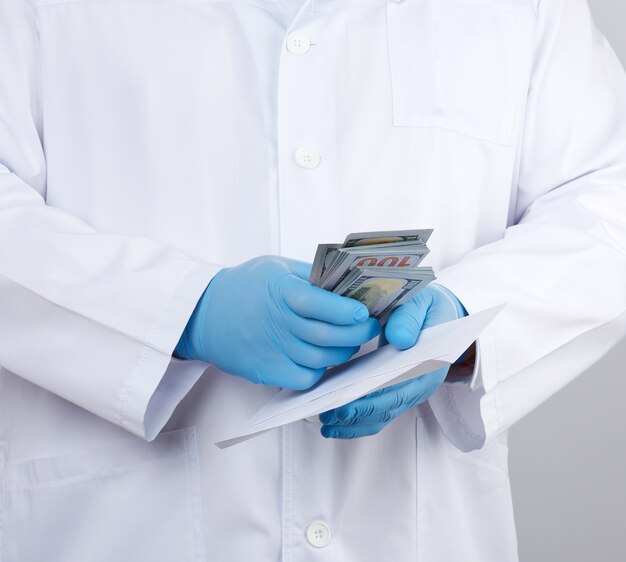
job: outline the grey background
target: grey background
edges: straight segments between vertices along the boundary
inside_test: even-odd
[[[626,342],[605,357],[602,361],[512,428],[510,434],[510,473],[518,534],[520,562],[626,562]],[[626,0],[589,0],[596,25],[606,37],[626,66]]]

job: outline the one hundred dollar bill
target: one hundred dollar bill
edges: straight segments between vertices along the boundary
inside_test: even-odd
[[[333,255],[342,245],[340,244],[319,244],[316,253],[313,263],[311,273],[309,280],[312,284],[319,286],[322,278],[328,266],[331,264]]]
[[[367,232],[359,233],[352,233],[347,236],[343,244],[344,248],[359,246],[369,245],[386,244],[411,241],[412,242],[426,244],[434,229],[418,229],[416,230],[390,231]]]
[[[365,268],[355,267],[339,286],[333,292],[362,302],[368,309],[371,316],[377,318],[383,325],[393,310],[405,302],[435,278],[432,268],[426,267],[400,271],[382,267],[373,267]]]
[[[337,250],[332,261],[332,267],[326,269],[320,280],[320,286],[328,290],[332,290],[340,284],[355,267],[382,267],[400,270],[410,270],[416,268],[430,251],[426,245],[410,243],[400,246],[395,244],[358,247]]]
[[[410,298],[435,278],[432,268],[418,267],[429,251],[426,244],[432,233],[433,229],[420,229],[418,230],[366,232],[349,234],[343,244],[320,244],[317,249],[309,281],[327,290],[358,300],[366,305],[371,315],[384,323],[395,309]]]

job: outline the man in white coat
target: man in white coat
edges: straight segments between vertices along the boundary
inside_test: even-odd
[[[507,428],[607,353],[626,333],[626,78],[617,58],[594,26],[584,0],[0,0],[0,559],[4,562],[251,562],[506,562],[518,559],[507,468]],[[460,314],[508,304],[477,342],[473,372],[428,375],[403,398],[395,388],[385,411],[379,400],[361,412],[329,412],[316,422],[301,421],[222,451],[213,442],[252,415],[281,385],[306,387],[378,332],[374,320],[359,317],[358,303],[313,288],[303,279],[318,242],[341,240],[348,232],[433,227],[431,262],[438,276],[434,289]],[[402,345],[411,345],[440,298],[432,295],[396,312],[414,326]]]

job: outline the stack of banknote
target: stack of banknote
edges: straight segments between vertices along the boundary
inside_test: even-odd
[[[312,284],[341,295],[356,299],[366,305],[371,315],[384,324],[394,310],[413,296],[436,277],[431,267],[418,267],[429,251],[426,243],[432,233],[432,229],[427,230],[412,230],[354,233],[347,236],[343,244],[320,244],[317,249],[310,278]]]

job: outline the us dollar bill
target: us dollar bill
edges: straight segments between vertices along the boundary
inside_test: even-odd
[[[382,267],[400,270],[410,270],[416,268],[430,251],[426,245],[407,244],[406,246],[392,245],[387,246],[381,245],[342,249],[338,249],[333,259],[332,267],[326,269],[320,281],[320,287],[330,290],[339,285],[350,273],[356,267]]]
[[[355,267],[339,286],[335,288],[333,292],[362,302],[368,309],[371,316],[377,318],[383,325],[395,309],[436,278],[431,267],[418,268],[411,270],[398,271],[383,267],[371,267],[365,268]]]
[[[385,231],[354,233],[348,234],[343,244],[343,248],[358,246],[397,243],[400,242],[409,242],[426,244],[434,229],[417,229],[415,230]]]
[[[339,244],[319,244],[315,255],[309,280],[313,284],[319,286],[322,278],[327,268],[332,262],[333,255],[343,245]]]
[[[345,239],[343,244],[320,244],[317,249],[309,281],[327,290],[358,300],[366,305],[371,315],[384,323],[395,309],[410,298],[435,278],[432,268],[418,267],[429,251],[426,244],[432,233],[432,228],[400,231],[386,231],[351,233]]]

